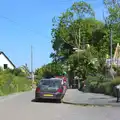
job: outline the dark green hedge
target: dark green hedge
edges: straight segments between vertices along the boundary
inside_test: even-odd
[[[116,96],[116,92],[115,87],[116,85],[120,84],[120,77],[118,77],[113,80],[106,79],[104,76],[102,79],[99,77],[89,77],[86,83],[87,84],[87,88],[89,92],[98,93],[102,93],[107,95]]]

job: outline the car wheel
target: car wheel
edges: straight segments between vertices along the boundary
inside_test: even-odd
[[[35,102],[39,102],[40,100],[40,98],[36,98],[35,96]]]
[[[61,99],[57,99],[57,103],[61,103]]]
[[[38,102],[38,100],[39,99],[35,98],[35,102]]]
[[[63,99],[65,95],[64,93],[61,98]]]

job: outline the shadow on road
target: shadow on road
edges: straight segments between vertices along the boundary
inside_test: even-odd
[[[32,101],[31,99],[31,102],[42,103],[61,103],[61,101],[57,100],[46,99],[42,99],[38,100],[33,99]]]

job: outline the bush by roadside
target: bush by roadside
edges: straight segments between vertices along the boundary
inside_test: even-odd
[[[6,95],[17,92],[26,91],[31,90],[31,80],[28,80],[26,76],[19,70],[18,69],[13,71],[11,70],[0,70],[0,96],[5,95]]]
[[[116,85],[120,84],[120,77],[118,77],[113,80],[106,79],[105,77],[101,78],[97,76],[98,77],[89,77],[86,84],[87,84],[87,89],[89,92],[98,93],[102,93],[107,95],[116,96],[116,92],[115,87]]]

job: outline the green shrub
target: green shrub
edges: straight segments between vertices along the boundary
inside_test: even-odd
[[[111,87],[111,82],[102,83],[104,84],[104,94],[108,95],[112,95],[113,91]]]
[[[33,83],[24,76],[19,73],[20,74],[15,74],[11,73],[14,71],[8,69],[3,71],[1,69],[0,74],[0,96],[5,95],[6,95],[17,92],[31,90],[31,85]]]
[[[97,85],[97,82],[95,81],[91,81],[93,82],[90,82],[88,87],[90,88],[88,88],[90,92],[95,92],[95,89]]]
[[[114,96],[116,96],[116,91],[115,86],[120,84],[120,77],[119,77],[115,78],[115,79],[111,81],[111,86],[110,84],[112,91],[113,89],[112,94]]]
[[[118,77],[113,80],[106,79],[105,77],[99,78],[101,77],[89,77],[89,80],[87,80],[88,82],[87,81],[88,85],[87,85],[90,92],[97,93],[102,93],[108,95],[116,96],[116,91],[115,86],[120,84],[120,77]]]
[[[20,77],[16,76],[16,78],[15,76],[13,80],[14,82],[14,83],[18,92],[21,91],[29,90],[31,88],[31,84],[32,82],[24,77]],[[29,89],[26,87],[27,85],[29,88]],[[26,90],[26,88],[27,88],[27,89]]]
[[[111,81],[111,83],[113,87],[119,84],[120,84],[120,77],[119,77],[115,78],[115,79]]]
[[[108,78],[107,80],[106,77],[100,74],[95,75],[97,76],[88,76],[87,81],[87,85],[90,92],[100,93],[104,93],[105,89],[104,88],[104,84],[102,83],[107,82],[108,82]]]
[[[116,68],[117,74],[119,77],[120,75],[120,67],[118,67]]]

